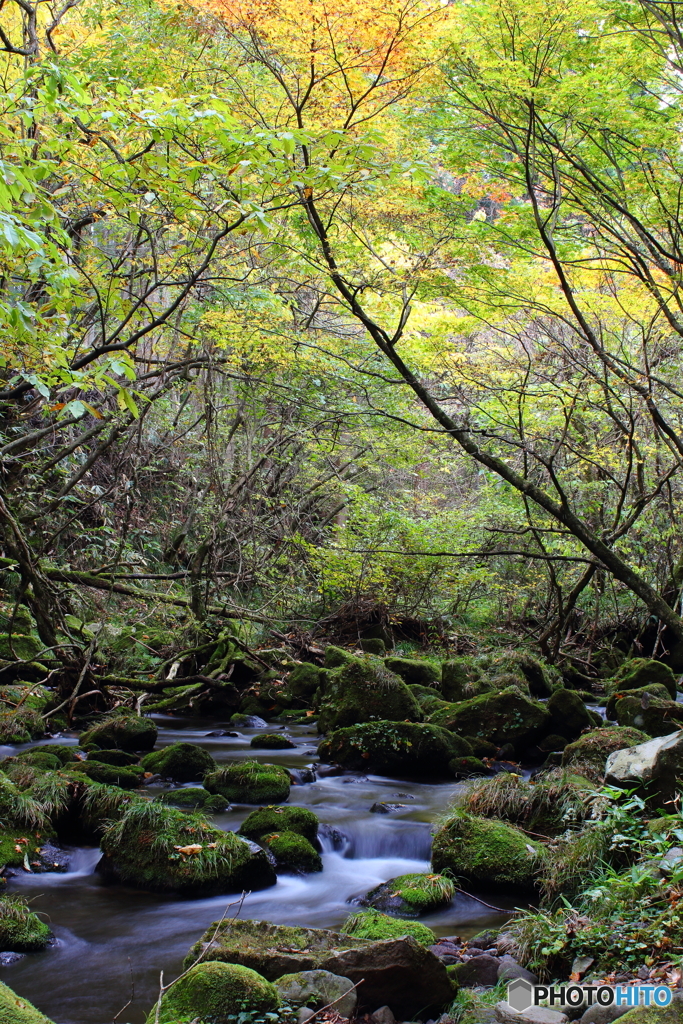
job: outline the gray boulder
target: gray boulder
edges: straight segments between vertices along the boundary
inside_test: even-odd
[[[529,982],[534,985],[538,983],[538,977],[534,974],[523,967],[509,954],[505,954],[497,960],[499,964],[497,978],[498,981],[511,981],[520,978]]]
[[[683,730],[679,730],[668,735],[656,738],[629,748],[615,751],[607,759],[605,773],[606,784],[627,789],[640,787],[644,795],[658,802],[665,802],[673,797],[678,787],[678,779],[683,773]]]
[[[356,1008],[357,996],[352,981],[325,970],[310,970],[282,976],[274,984],[280,998],[285,1002],[297,1006],[306,1006],[316,1010],[334,1003],[334,1010],[344,1017],[351,1017]]]
[[[506,1001],[500,1001],[495,1008],[496,1017],[500,1024],[568,1024],[568,1018],[566,1014],[542,1007],[534,1006],[520,1012],[515,1011]]]
[[[469,960],[461,962],[451,968],[451,973],[461,987],[470,988],[479,986],[492,987],[497,983],[500,962],[497,957],[486,953],[476,956],[472,956]]]

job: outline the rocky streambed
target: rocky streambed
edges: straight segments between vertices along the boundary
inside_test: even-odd
[[[255,751],[249,743],[263,726],[237,727],[226,721],[156,717],[159,746],[185,741],[202,746],[220,765],[250,759],[286,766],[296,781],[287,804],[312,809],[320,819],[323,872],[279,875],[276,885],[247,896],[239,919],[265,920],[284,925],[337,929],[355,908],[351,902],[392,877],[429,870],[432,825],[468,783],[420,781],[336,771],[319,763],[316,751],[319,739],[314,726],[268,727],[287,736],[295,746],[282,750]],[[181,898],[106,882],[95,869],[101,855],[98,847],[71,847],[68,871],[14,874],[8,887],[31,898],[31,909],[45,915],[57,941],[42,952],[29,954],[2,967],[0,978],[59,1024],[100,1024],[110,1021],[133,996],[121,1019],[141,1024],[158,994],[159,972],[163,969],[167,980],[179,974],[188,949],[234,897]],[[458,892],[449,906],[419,919],[439,936],[471,936],[487,927],[499,928],[508,916]],[[229,812],[216,814],[213,821],[220,829],[237,830],[254,806],[233,804]],[[473,892],[487,903],[509,910],[524,903],[524,897],[489,891],[485,886]],[[30,748],[29,744],[0,750],[3,757]],[[152,784],[146,792],[157,795],[169,789],[169,785]],[[51,742],[77,744],[75,737],[58,736]],[[234,735],[208,735],[225,731]]]

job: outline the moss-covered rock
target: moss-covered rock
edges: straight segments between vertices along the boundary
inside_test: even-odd
[[[613,721],[617,719],[616,709],[618,702],[625,696],[635,698],[649,702],[650,698],[669,701],[669,693],[666,687],[658,683],[648,685],[635,690],[613,690],[607,700],[605,710],[607,719]]]
[[[103,749],[115,748],[130,751],[143,751],[152,750],[157,738],[157,728],[155,723],[149,718],[127,714],[116,714],[104,719],[81,735],[80,740],[82,745],[93,744]]]
[[[453,758],[449,763],[449,768],[456,779],[463,779],[489,775],[489,769],[479,758],[471,756]]]
[[[0,687],[0,701],[8,704],[12,707],[18,707],[28,709],[42,713],[53,700],[53,693],[42,685],[31,685],[19,682]]]
[[[543,772],[532,781],[511,773],[501,773],[493,778],[475,783],[465,794],[461,805],[464,810],[481,817],[502,819],[521,827],[529,832],[553,836],[563,833],[569,828],[575,829],[593,816],[594,809],[600,806],[600,792],[595,784],[585,777],[563,768]]]
[[[212,756],[203,748],[197,744],[182,742],[176,742],[157,751],[153,751],[145,755],[141,762],[144,771],[160,775],[178,782],[200,781],[209,772],[213,771],[217,766]]]
[[[495,689],[494,685],[484,677],[481,670],[474,662],[472,658],[462,657],[445,661],[442,666],[441,692],[447,702],[457,702],[469,699]]]
[[[145,771],[138,766],[119,767],[107,764],[94,760],[87,760],[74,765],[72,771],[84,774],[93,781],[109,786],[117,786],[123,789],[133,789],[140,785]]]
[[[0,828],[0,869],[8,867],[20,868],[38,859],[40,849],[50,835],[50,831],[43,828],[39,830],[12,825]]]
[[[62,744],[52,744],[46,743],[39,746],[34,746],[24,754],[43,753],[48,753],[53,756],[57,757],[62,765],[66,765],[79,760],[82,753],[79,747]]]
[[[506,743],[512,743],[517,751],[522,751],[550,730],[551,716],[544,705],[527,697],[517,687],[508,687],[499,692],[487,693],[452,706],[453,711],[449,719],[451,729],[462,735],[479,737],[501,746]]]
[[[18,755],[17,760],[25,763],[30,764],[47,771],[59,769],[62,763],[58,757],[46,751],[25,751]]]
[[[442,672],[440,665],[425,660],[399,657],[389,657],[384,659],[385,666],[393,673],[399,676],[409,685],[414,684],[436,688],[440,688]]]
[[[452,881],[440,875],[415,873],[399,876],[388,880],[373,889],[361,900],[361,904],[386,913],[390,913],[403,917],[418,917],[442,908],[450,904],[456,891]]]
[[[529,890],[533,888],[542,858],[542,847],[524,834],[521,830],[500,821],[491,820],[464,813],[456,813],[444,822],[435,834],[432,853],[432,867],[435,872],[449,871],[453,875],[475,883],[498,887],[512,887]]]
[[[595,769],[604,774],[605,763],[609,755],[615,751],[640,744],[649,738],[644,732],[633,728],[604,727],[592,730],[564,748],[562,759],[562,766],[571,766],[579,770],[582,765]]]
[[[494,681],[498,689],[502,680],[509,676],[520,678],[525,682],[531,695],[542,698],[550,697],[554,689],[561,684],[561,676],[558,670],[526,651],[508,651],[479,657],[476,662],[486,676]]]
[[[157,801],[188,810],[194,810],[201,809],[207,813],[213,814],[225,811],[228,807],[228,801],[220,795],[213,795],[203,788],[193,787],[187,787],[166,792],[155,798]]]
[[[232,1024],[241,1013],[262,1013],[274,1010],[279,1006],[280,1001],[275,987],[254,971],[242,966],[213,961],[196,964],[163,995],[158,1020],[160,1024],[176,1024],[180,1021],[200,1020],[205,1024]],[[154,1024],[156,1017],[156,1007],[149,1013],[148,1024]]]
[[[261,837],[270,833],[281,831],[287,831],[296,833],[304,837],[311,843],[315,842],[317,836],[319,823],[318,817],[310,810],[296,806],[267,806],[251,812],[239,828],[238,833],[253,841],[259,841]]]
[[[126,751],[116,749],[106,750],[101,750],[97,748],[89,753],[88,758],[91,761],[97,761],[101,763],[123,768],[138,765],[140,759],[137,755]]]
[[[331,645],[326,648],[325,653],[324,664],[326,669],[333,669],[341,667],[355,660],[355,657],[350,651]]]
[[[317,1010],[334,1004],[334,1012],[348,1019],[353,1017],[357,1002],[355,987],[350,980],[323,970],[316,970],[285,975],[277,980],[275,986],[281,999],[289,1006],[307,1007],[312,1010]]]
[[[321,673],[319,668],[309,663],[303,663],[298,665],[290,674],[287,680],[286,690],[291,697],[306,700],[310,700],[320,685],[321,681]]]
[[[273,733],[260,733],[251,738],[250,746],[254,748],[267,749],[291,749],[296,746],[289,738],[281,734]]]
[[[683,705],[673,700],[664,700],[647,696],[643,697],[632,696],[627,692],[616,701],[615,711],[618,724],[623,727],[629,727],[639,729],[654,737],[668,735],[683,726]]]
[[[640,689],[642,687],[657,683],[665,686],[672,700],[676,698],[676,678],[670,668],[662,662],[653,659],[639,658],[633,658],[623,662],[614,675],[608,686],[608,692]]]
[[[423,717],[421,709],[410,689],[399,676],[389,671],[381,662],[367,658],[353,658],[337,671],[329,674],[325,682],[322,702],[319,708],[318,729],[323,732],[377,719],[397,721],[421,721]]]
[[[589,711],[576,692],[565,688],[559,688],[554,691],[547,704],[547,709],[551,716],[551,728],[554,733],[564,735],[569,741],[577,738],[584,730],[592,727],[593,723]]]
[[[282,870],[300,873],[305,873],[322,871],[323,867],[321,857],[310,842],[303,836],[293,831],[284,830],[269,834],[261,837],[260,841],[274,857],[277,867]]]
[[[0,982],[0,1024],[53,1024],[50,1020],[46,1017],[27,1000],[19,996],[4,983]]]
[[[431,946],[436,940],[435,933],[428,927],[416,921],[398,919],[373,909],[369,909],[350,915],[342,926],[341,931],[358,939],[377,941],[408,935],[412,936],[416,941],[425,946]]]
[[[128,806],[119,820],[105,829],[101,845],[104,857],[98,868],[105,876],[144,888],[158,891],[209,892],[226,892],[244,889],[260,889],[275,883],[275,874],[265,854],[233,833],[214,828],[200,814],[189,814],[157,802],[140,801]]]
[[[427,724],[383,721],[367,723],[335,731],[319,747],[319,755],[322,761],[336,762],[347,768],[367,770],[389,775],[423,775],[435,777],[453,777],[449,765],[454,757],[471,756],[471,748],[467,742],[446,730]]]
[[[39,658],[44,646],[40,641],[31,635],[13,632],[11,637],[4,631],[0,636],[0,659],[8,661],[34,661]]]
[[[51,932],[47,924],[29,909],[25,899],[17,896],[2,896],[0,900],[0,948],[4,951],[21,952],[21,953],[38,951],[45,948],[51,937]]]
[[[204,786],[211,794],[219,794],[231,802],[260,804],[281,802],[287,799],[289,795],[291,782],[289,773],[282,767],[251,761],[245,761],[221,767],[207,774],[204,779]]]

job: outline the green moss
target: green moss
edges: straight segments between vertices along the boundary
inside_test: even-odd
[[[652,737],[663,736],[670,734],[683,726],[683,705],[673,700],[664,700],[654,697],[644,699],[626,692],[621,698],[616,701],[615,712],[619,726],[636,728],[642,730]]]
[[[641,701],[644,699],[647,701],[651,698],[656,698],[661,700],[668,701],[670,696],[666,687],[659,683],[655,683],[633,690],[621,690],[612,688],[606,704],[606,716],[608,720],[614,720],[617,718],[616,709],[618,703],[625,696],[632,698],[636,698]]]
[[[666,687],[671,698],[676,699],[676,677],[668,666],[657,660],[641,658],[635,658],[624,661],[615,674],[609,688],[611,690],[628,690],[639,689],[650,684],[658,683]]]
[[[274,883],[275,875],[263,852],[255,853],[249,844],[232,833],[213,828],[200,814],[189,814],[156,802],[138,801],[127,807],[119,820],[105,829],[101,846],[106,859],[102,866],[104,873],[128,883],[159,891],[233,891],[243,888],[262,888]]]
[[[399,676],[391,672],[380,662],[367,657],[359,658],[354,657],[336,672],[329,675],[325,683],[322,703],[319,709],[318,729],[323,732],[377,719],[396,721],[421,721],[423,717],[422,710],[410,689]]]
[[[48,743],[33,747],[24,753],[30,754],[37,753],[48,753],[58,758],[63,765],[79,760],[78,754],[80,753],[79,747],[63,744],[46,744]]]
[[[281,831],[287,831],[297,833],[312,842],[316,839],[319,825],[318,817],[310,810],[296,806],[269,806],[260,808],[250,813],[238,830],[240,834],[253,841],[257,841],[266,834]]]
[[[31,912],[25,899],[19,896],[11,896],[5,895],[0,898],[0,947],[3,951],[22,952],[32,952],[44,949],[51,937],[51,932],[49,928],[35,913]]]
[[[326,668],[331,669],[338,668],[350,663],[354,660],[354,654],[336,646],[331,645],[326,648],[324,663]]]
[[[435,872],[447,871],[454,876],[464,878],[472,882],[495,886],[512,886],[524,889],[533,889],[544,850],[520,830],[508,824],[479,817],[461,811],[446,820],[434,837],[432,856],[432,867]]]
[[[87,760],[74,765],[72,771],[84,774],[92,781],[102,783],[109,786],[117,786],[123,789],[133,789],[140,785],[144,772],[141,768],[134,766],[123,768],[107,764],[94,760]]]
[[[493,684],[483,677],[481,670],[474,662],[472,658],[461,657],[444,662],[442,668],[442,676],[441,691],[446,701],[451,702],[457,702],[471,698],[494,689]]]
[[[375,910],[367,910],[350,915],[342,926],[342,932],[351,935],[356,939],[364,939],[370,941],[378,941],[410,935],[418,942],[425,946],[431,946],[436,940],[435,933],[428,927],[418,922],[397,919]]]
[[[115,748],[130,751],[140,751],[151,750],[156,742],[157,734],[157,728],[154,722],[149,718],[127,714],[116,714],[105,719],[86,731],[80,738],[81,745],[92,743],[103,749]]]
[[[213,961],[198,964],[190,969],[186,975],[178,980],[162,998],[159,1016],[159,1024],[176,1024],[183,1021],[200,1021],[204,1024],[231,1024],[243,1012],[265,1012],[275,1010],[279,1005],[279,998],[275,987],[254,971],[242,966]],[[154,1007],[148,1018],[148,1024],[154,1024],[156,1012]]]
[[[330,930],[277,925],[266,921],[259,921],[235,919],[216,922],[210,925],[200,940],[192,946],[184,962],[184,968],[189,967],[201,954],[208,961],[219,961],[238,964],[252,968],[271,981],[285,974],[321,967],[327,958],[338,949],[362,944]]]
[[[293,697],[307,699],[311,698],[320,685],[321,677],[320,670],[314,665],[307,663],[302,663],[295,668],[290,674],[287,681],[287,692]]]
[[[527,685],[530,693],[534,696],[543,698],[550,697],[554,689],[561,684],[561,676],[558,670],[526,651],[508,651],[481,656],[474,662],[485,675],[499,686],[505,677],[510,676],[521,678]]]
[[[265,749],[291,749],[296,746],[285,736],[281,734],[267,733],[260,733],[251,738],[250,747]]]
[[[204,775],[217,767],[215,761],[208,752],[197,744],[178,742],[165,747],[160,750],[151,752],[143,757],[141,764],[144,771],[163,776],[179,782],[200,781]]]
[[[286,830],[263,836],[260,841],[274,856],[278,867],[287,870],[307,873],[312,872],[322,871],[323,867],[321,858],[308,839],[295,832]]]
[[[392,878],[371,890],[361,902],[377,910],[402,916],[413,917],[434,911],[446,906],[452,901],[455,891],[454,882],[440,875],[414,873]]]
[[[562,766],[575,766],[580,771],[584,765],[589,771],[593,770],[598,774],[604,774],[605,763],[609,754],[617,750],[637,745],[650,739],[645,733],[637,729],[631,728],[605,727],[592,730],[564,748],[562,759]]]
[[[220,813],[226,810],[229,802],[222,796],[209,794],[206,789],[194,787],[188,787],[166,792],[156,798],[157,801],[190,810],[201,809],[208,813]]]
[[[52,1022],[39,1011],[29,1002],[15,993],[4,983],[0,982],[0,1024],[52,1024]]]
[[[125,768],[133,765],[137,766],[139,762],[139,757],[135,754],[116,749],[108,750],[101,750],[97,748],[89,753],[88,761],[96,761],[105,764]]]
[[[489,771],[487,767],[479,758],[471,756],[453,758],[449,763],[449,768],[456,779],[469,778],[488,775]]]
[[[445,730],[429,724],[381,721],[358,725],[333,732],[319,747],[320,760],[336,762],[348,768],[368,770],[390,775],[395,774],[425,775],[436,777],[452,777],[449,764],[454,757],[471,755],[471,748],[465,740]]]
[[[0,701],[15,707],[20,704],[24,708],[39,712],[43,712],[47,706],[53,699],[52,693],[42,685],[15,683],[0,687]]]
[[[509,742],[522,749],[549,731],[551,720],[550,715],[544,705],[532,700],[515,687],[508,687],[496,693],[487,693],[452,706],[453,710],[449,727],[461,734],[481,737],[500,746]]]
[[[25,858],[29,864],[35,859],[46,838],[46,834],[44,830],[38,832],[23,828],[9,827],[3,827],[0,831],[0,868],[7,867],[24,867]]]
[[[209,792],[223,796],[231,802],[254,803],[282,802],[288,798],[290,790],[290,777],[286,769],[273,765],[264,764],[254,761],[246,761],[221,767],[205,776],[204,785]]]
[[[18,755],[17,760],[30,764],[47,771],[59,769],[62,764],[59,758],[45,751],[25,751]]]
[[[425,660],[396,657],[389,657],[384,659],[384,663],[389,670],[402,678],[408,684],[416,684],[436,688],[440,688],[442,673],[441,666]]]
[[[579,736],[583,730],[590,728],[593,724],[588,710],[578,694],[571,690],[564,688],[558,688],[551,696],[546,707],[551,716],[551,728],[557,734],[563,735],[570,740]]]
[[[34,637],[30,635],[13,632],[11,637],[6,633],[0,633],[0,658],[9,661],[34,661],[40,656],[44,645]]]

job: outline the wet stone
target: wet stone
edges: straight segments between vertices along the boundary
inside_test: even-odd
[[[399,811],[407,806],[401,803],[377,802],[370,807],[370,813],[374,813],[387,814],[393,812]]]
[[[26,954],[14,952],[0,952],[0,966],[8,966],[24,958]]]

